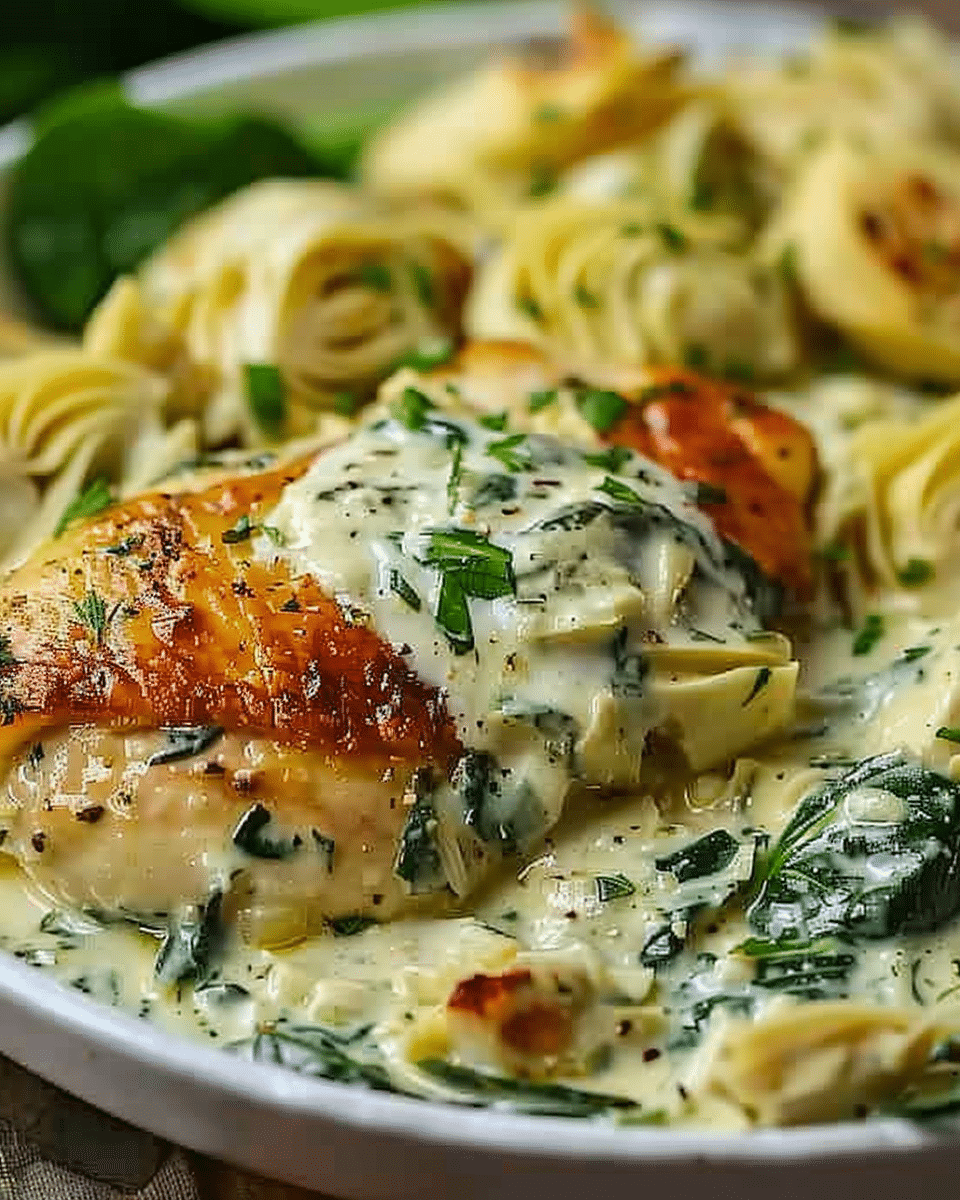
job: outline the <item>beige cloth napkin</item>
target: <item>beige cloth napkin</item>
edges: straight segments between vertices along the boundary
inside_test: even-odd
[[[55,1088],[7,1060],[0,1058],[0,1200],[311,1200],[317,1200],[316,1195],[258,1179],[174,1148],[157,1138],[110,1117]]]

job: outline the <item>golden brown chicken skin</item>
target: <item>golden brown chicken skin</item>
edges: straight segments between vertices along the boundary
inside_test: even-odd
[[[158,492],[121,504],[44,546],[0,586],[0,701],[4,715],[0,751],[7,766],[2,842],[53,902],[128,914],[165,913],[225,891],[234,917],[254,940],[277,943],[312,932],[339,916],[361,914],[384,919],[420,902],[394,872],[397,848],[412,800],[411,781],[421,768],[448,773],[461,748],[440,694],[415,678],[401,655],[307,578],[292,579],[259,526],[285,484],[302,472],[301,466],[226,480],[192,493]]]

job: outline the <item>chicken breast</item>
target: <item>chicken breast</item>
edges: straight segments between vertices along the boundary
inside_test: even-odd
[[[57,901],[114,913],[158,914],[227,890],[259,936],[284,940],[348,913],[392,916],[407,903],[406,888],[392,871],[405,814],[404,794],[415,771],[437,765],[446,774],[461,748],[439,693],[418,680],[398,653],[362,624],[351,624],[338,604],[308,577],[294,578],[278,559],[254,555],[256,525],[286,485],[303,470],[301,466],[222,481],[196,493],[157,492],[121,505],[50,543],[7,581],[1,592],[0,752],[9,764],[3,847],[15,854],[40,886]]]

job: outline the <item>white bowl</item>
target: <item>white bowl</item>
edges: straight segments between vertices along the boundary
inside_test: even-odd
[[[908,1188],[953,1192],[960,1144],[955,1136],[937,1136],[894,1120],[735,1135],[658,1129],[618,1129],[590,1122],[514,1116],[503,1112],[443,1106],[305,1078],[166,1035],[141,1021],[93,1002],[0,953],[0,1052],[102,1109],[183,1145],[271,1177],[353,1200],[580,1200],[585,1192],[621,1196],[656,1192],[658,1200],[691,1200],[696,1196],[790,1200],[849,1198],[851,1188],[876,1200],[903,1196]],[[136,100],[212,112],[250,106],[282,115],[355,110],[412,95],[432,79],[470,64],[492,43],[561,30],[564,6],[552,3],[499,4],[487,3],[398,12],[248,37],[139,70],[127,82]],[[680,40],[712,58],[740,45],[790,49],[808,33],[813,19],[803,11],[760,4],[686,2],[656,5],[610,4],[613,13],[656,39]],[[29,129],[20,122],[0,132],[0,177],[29,143]]]

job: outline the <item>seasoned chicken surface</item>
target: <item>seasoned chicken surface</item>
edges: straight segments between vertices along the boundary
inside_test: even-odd
[[[8,776],[6,842],[39,884],[59,901],[108,911],[166,912],[232,885],[235,905],[270,939],[301,935],[326,918],[370,910],[387,917],[404,904],[405,891],[391,869],[405,816],[404,793],[414,770],[438,763],[446,773],[460,748],[440,694],[418,680],[396,651],[363,624],[351,624],[337,603],[306,576],[294,580],[277,557],[257,552],[258,522],[302,466],[231,479],[194,493],[157,492],[119,506],[54,540],[7,580],[0,594],[3,658],[0,687],[4,718],[0,750],[14,764]]]

